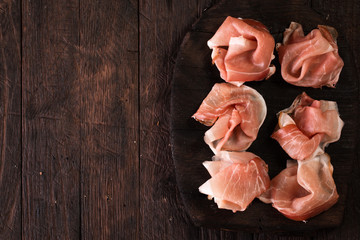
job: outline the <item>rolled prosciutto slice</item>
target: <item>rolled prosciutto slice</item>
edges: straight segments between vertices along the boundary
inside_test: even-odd
[[[323,153],[326,146],[330,143],[337,141],[340,137],[344,123],[340,118],[336,102],[322,100],[318,101],[313,99],[304,92],[296,98],[290,107],[281,111],[278,115],[278,125],[271,137],[278,141],[281,146],[292,159],[301,160],[314,157],[317,154]]]
[[[281,73],[284,80],[289,83],[298,86],[318,88],[325,86],[334,88],[339,78],[340,73],[343,67],[344,63],[338,53],[337,38],[337,32],[334,28],[327,26],[319,25],[317,29],[313,30],[305,37],[302,27],[299,23],[292,22],[289,27],[285,30],[282,44],[277,44],[277,49],[281,66]]]
[[[213,198],[219,208],[231,210],[234,212],[239,211],[244,211],[254,199],[266,191],[270,185],[270,180],[268,174],[268,167],[262,159],[254,154],[249,152],[220,152],[218,155],[213,157],[213,161],[206,161],[203,164],[211,176],[211,178],[199,187],[199,191],[204,194],[208,195],[209,201]]]
[[[275,71],[275,66],[270,64],[270,63],[274,57],[273,53],[275,45],[275,42],[272,36],[264,25],[257,21],[250,19],[243,19],[235,18],[228,16],[212,38],[208,42],[209,48],[213,50],[211,55],[213,63],[215,63],[220,72],[221,78],[228,82],[239,86],[248,81],[258,81],[271,76]]]
[[[212,126],[205,134],[204,139],[205,141],[216,155],[220,151],[243,151],[247,149],[256,138],[260,127],[262,124],[265,118],[267,110],[265,102],[262,96],[253,88],[243,85],[239,87],[226,83],[219,83],[214,85],[207,97],[205,98],[197,111],[193,116],[193,118],[207,126]]]
[[[298,221],[303,221],[315,216],[328,209],[336,203],[339,197],[334,180],[332,176],[333,172],[333,168],[330,162],[330,158],[326,153],[304,161],[294,161],[289,163],[287,168],[282,171],[279,175],[272,179],[270,188],[258,198],[266,203],[272,203],[273,207],[290,219]]]

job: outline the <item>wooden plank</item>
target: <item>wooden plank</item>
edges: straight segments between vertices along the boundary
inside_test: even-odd
[[[140,184],[141,222],[141,239],[203,239],[200,230],[193,226],[185,210],[177,188],[169,142],[170,96],[170,85],[174,63],[180,43],[193,22],[200,16],[205,8],[215,3],[215,1],[140,1],[140,127],[140,138],[141,142],[140,149],[140,164],[141,180]]]
[[[38,1],[22,1],[22,51],[23,55],[22,64],[22,159],[22,239],[78,239],[80,235],[79,175],[80,151],[79,96],[76,50],[79,44],[78,23],[79,3],[75,0],[61,1],[51,0],[46,2]]]
[[[1,194],[0,203],[0,239],[21,239],[21,49],[21,40],[20,1],[9,1],[0,3],[0,102],[0,190]]]
[[[82,239],[139,239],[139,173],[138,100],[138,1],[107,1],[80,1],[80,19],[81,23],[80,34],[80,62],[81,134],[81,211]]]

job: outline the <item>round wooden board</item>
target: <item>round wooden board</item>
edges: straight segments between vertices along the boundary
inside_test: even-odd
[[[208,128],[202,125],[191,118],[211,89],[215,82],[223,82],[216,67],[211,64],[211,51],[206,44],[227,16],[256,19],[266,25],[277,42],[281,42],[284,29],[293,21],[301,23],[306,33],[317,27],[318,23],[336,27],[336,23],[329,23],[309,7],[300,2],[292,1],[288,2],[250,3],[246,1],[228,1],[206,11],[186,36],[181,46],[175,66],[172,85],[171,104],[171,132],[172,150],[176,171],[177,183],[189,215],[196,225],[206,226],[223,229],[258,231],[296,231],[301,232],[334,227],[340,225],[342,221],[346,199],[348,175],[356,158],[356,142],[357,136],[355,130],[358,126],[358,102],[359,97],[358,78],[352,57],[340,28],[338,37],[339,52],[345,63],[338,84],[335,89],[326,88],[318,89],[296,87],[286,83],[281,77],[278,56],[273,61],[277,69],[276,73],[270,79],[259,82],[245,83],[260,92],[266,101],[268,112],[264,123],[260,130],[257,138],[248,150],[258,155],[266,161],[269,166],[269,173],[271,178],[278,174],[285,166],[286,162],[289,158],[276,141],[272,140],[270,136],[277,122],[276,113],[289,106],[297,95],[304,91],[313,98],[336,101],[339,107],[340,114],[345,123],[340,141],[330,145],[326,150],[331,157],[334,168],[334,176],[340,197],[338,203],[327,211],[305,222],[298,222],[287,219],[270,205],[263,203],[256,199],[246,211],[234,213],[227,210],[220,210],[213,201],[209,201],[206,196],[198,192],[198,187],[211,177],[201,163],[211,159],[212,153],[208,146],[203,142],[203,135]]]

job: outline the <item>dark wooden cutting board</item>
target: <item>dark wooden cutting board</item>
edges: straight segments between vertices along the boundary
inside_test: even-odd
[[[357,135],[355,130],[358,126],[359,79],[354,66],[354,62],[341,29],[337,28],[336,23],[330,23],[301,1],[273,1],[266,3],[250,3],[246,1],[228,1],[206,11],[194,25],[183,41],[177,59],[173,77],[171,100],[171,133],[173,157],[176,169],[177,183],[189,215],[196,225],[235,230],[264,231],[308,231],[339,226],[342,221],[346,199],[348,175],[357,156],[356,143]],[[266,25],[277,42],[281,42],[284,29],[293,21],[301,23],[306,33],[310,31],[319,24],[331,25],[338,29],[339,35],[338,41],[339,52],[345,63],[338,84],[335,89],[326,88],[318,89],[296,87],[288,84],[282,79],[277,54],[273,63],[277,66],[277,71],[269,80],[258,82],[246,83],[256,89],[265,99],[268,110],[267,117],[259,132],[258,137],[248,150],[258,155],[266,161],[269,166],[269,174],[271,178],[278,174],[285,167],[288,157],[276,141],[269,137],[273,131],[277,121],[276,116],[277,112],[289,106],[297,95],[304,91],[313,98],[336,101],[339,107],[340,115],[345,123],[340,141],[329,145],[326,151],[331,157],[334,168],[334,177],[340,197],[338,203],[327,211],[305,222],[298,222],[287,219],[271,206],[263,203],[256,199],[246,211],[234,213],[227,210],[220,210],[213,201],[209,201],[206,196],[198,192],[198,187],[211,177],[201,163],[210,160],[213,154],[203,140],[204,133],[208,128],[202,125],[191,118],[216,81],[223,82],[216,67],[211,64],[211,51],[207,46],[207,42],[212,36],[227,16],[256,19]]]

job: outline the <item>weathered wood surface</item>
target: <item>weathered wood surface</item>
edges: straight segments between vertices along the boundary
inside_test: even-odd
[[[0,239],[18,239],[21,237],[22,225],[22,206],[21,202],[22,195],[21,191],[22,187],[22,168],[22,160],[21,151],[22,147],[21,136],[21,60],[21,20],[20,1],[15,1],[11,3],[4,2],[0,4],[0,145],[0,226]]]
[[[183,38],[206,8],[213,6],[217,1],[206,0],[192,1],[101,1],[67,0],[63,1],[13,0],[1,0],[0,5],[0,154],[0,239],[311,239],[360,239],[360,164],[356,158],[349,174],[348,194],[343,223],[333,230],[322,230],[307,234],[270,235],[265,233],[231,232],[194,226],[187,213],[177,187],[170,143],[170,87],[175,60]],[[356,30],[360,22],[360,7],[357,1],[330,0],[325,2],[319,1],[289,1],[288,6],[299,4],[309,5],[325,18],[341,27],[352,52],[359,72],[360,60],[356,50],[360,47],[360,32]]]
[[[80,173],[79,169],[81,152],[79,112],[80,108],[79,83],[77,66],[76,47],[79,43],[79,21],[77,16],[78,2],[74,1],[58,1],[54,0],[42,3],[38,1],[22,1],[22,8],[22,102],[22,125],[18,127],[23,131],[21,137],[22,145],[22,238],[27,239],[77,238],[80,234],[80,210],[79,206],[80,192]]]
[[[86,239],[134,239],[139,238],[139,166],[138,151],[139,147],[138,128],[138,32],[137,1],[80,1],[80,25],[79,70],[78,74],[80,90],[81,151],[80,185],[81,199],[81,238]]]

